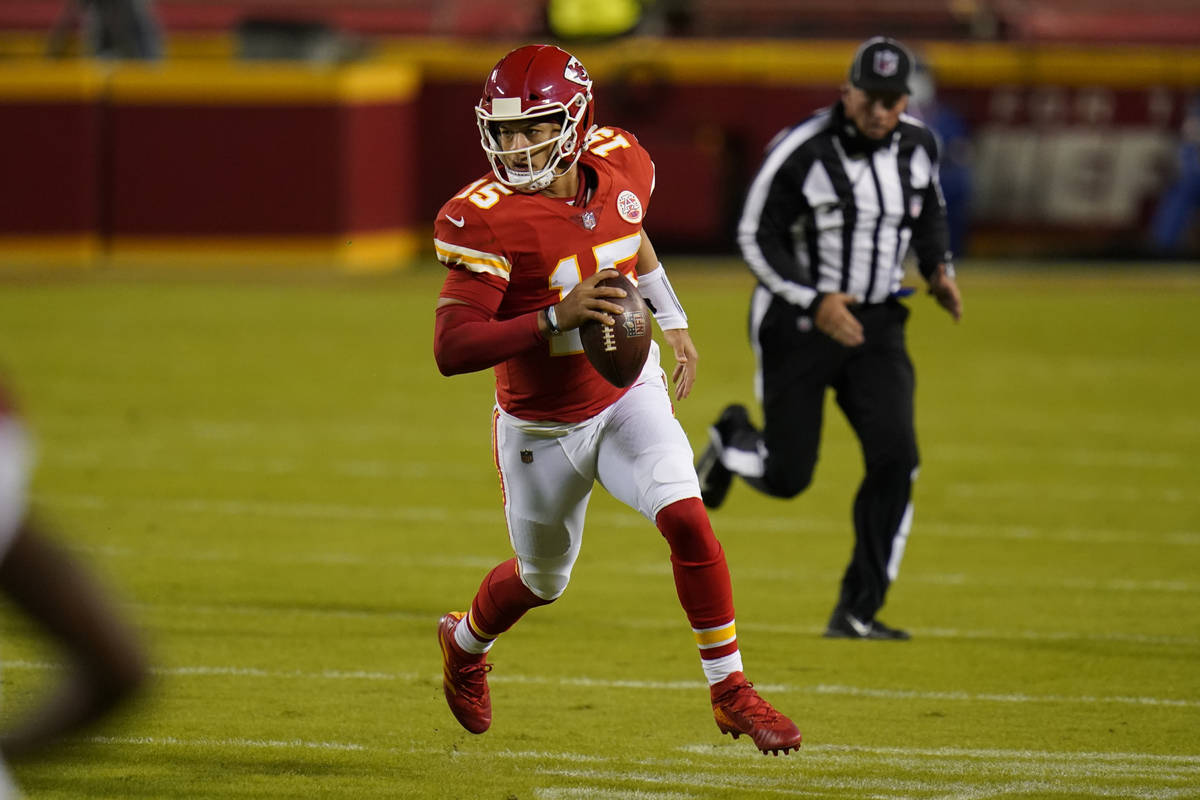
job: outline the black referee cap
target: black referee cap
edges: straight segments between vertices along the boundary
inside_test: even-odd
[[[869,39],[861,45],[856,53],[850,69],[849,80],[852,85],[865,91],[904,94],[910,93],[908,81],[912,68],[913,60],[907,48],[894,39],[880,36]]]

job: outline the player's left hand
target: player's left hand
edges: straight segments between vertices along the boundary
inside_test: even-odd
[[[682,400],[689,395],[695,382],[698,354],[687,329],[673,329],[663,331],[664,338],[674,352],[676,364],[672,374],[672,381],[675,387],[675,399]]]
[[[625,297],[625,291],[620,288],[596,285],[602,280],[617,277],[621,274],[613,268],[606,268],[598,271],[579,283],[561,300],[556,305],[560,331],[574,330],[590,319],[606,325],[615,325],[616,317],[625,311],[624,307],[607,299]]]
[[[957,322],[962,318],[962,298],[954,277],[947,272],[944,264],[938,266],[929,282],[929,292],[937,301]]]

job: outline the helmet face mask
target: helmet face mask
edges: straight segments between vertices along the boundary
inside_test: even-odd
[[[593,129],[592,81],[579,61],[561,49],[547,45],[532,45],[512,51],[496,65],[485,84],[482,98],[475,110],[483,148],[498,180],[520,191],[534,192],[542,190],[577,162]],[[504,149],[497,131],[504,122],[531,124],[542,122],[554,122],[561,125],[559,132],[548,140],[509,150]],[[545,165],[533,169],[534,158],[544,149],[550,150]],[[525,169],[508,166],[514,163],[528,165]]]

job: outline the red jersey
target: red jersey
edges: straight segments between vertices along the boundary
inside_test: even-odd
[[[585,169],[592,171],[598,183],[583,206],[538,194],[521,193],[503,185],[491,172],[465,187],[441,208],[434,225],[436,257],[449,268],[467,270],[476,281],[460,281],[442,294],[481,308],[497,320],[510,319],[555,304],[584,279],[605,268],[614,268],[634,279],[643,220],[654,185],[654,164],[632,134],[615,127],[595,131],[578,163],[583,181]],[[494,366],[498,402],[505,411],[521,419],[577,422],[593,417],[627,391],[608,383],[591,366],[582,350],[578,331],[569,331]]]

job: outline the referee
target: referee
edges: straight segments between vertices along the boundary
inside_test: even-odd
[[[711,429],[711,443],[697,463],[704,504],[715,509],[723,503],[735,474],[760,491],[775,497],[795,497],[810,484],[818,455],[826,387],[832,387],[838,404],[860,440],[866,471],[852,507],[856,543],[824,636],[857,639],[909,639],[908,633],[884,624],[876,616],[899,569],[912,519],[912,483],[917,473],[918,455],[914,425],[914,372],[904,339],[908,308],[898,300],[913,291],[901,286],[904,258],[910,243],[933,298],[958,321],[963,306],[947,246],[946,212],[938,177],[938,146],[932,132],[906,112],[913,58],[896,40],[876,36],[858,47],[839,102],[776,136],[748,192],[737,235],[743,256],[758,281],[750,304],[750,340],[757,359],[756,392],[762,404],[764,428],[756,430],[744,405],[727,406]]]

